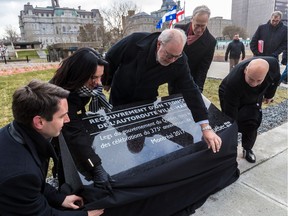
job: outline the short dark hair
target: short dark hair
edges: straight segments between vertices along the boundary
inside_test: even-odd
[[[31,125],[33,118],[38,115],[44,118],[48,121],[53,121],[53,116],[59,109],[58,105],[60,100],[63,99],[68,98],[70,92],[62,88],[52,84],[38,80],[33,79],[28,85],[21,87],[14,92],[13,97],[12,106],[12,110],[15,121],[22,123],[26,125]]]
[[[283,13],[280,11],[274,11],[271,15],[271,17],[276,17],[274,16],[279,17],[281,18],[279,19],[282,19]]]
[[[88,81],[91,76],[93,76],[98,65],[107,66],[108,64],[98,52],[92,48],[85,47],[79,49],[73,54],[62,61],[54,76],[50,82],[54,84],[70,91],[74,91],[80,88]]]

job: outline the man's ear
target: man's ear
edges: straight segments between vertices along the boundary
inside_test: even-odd
[[[158,50],[161,44],[161,41],[158,40],[157,43],[157,50]]]
[[[247,69],[248,71],[247,65],[244,70],[244,74],[246,75],[247,73]]]
[[[37,129],[42,129],[43,127],[43,122],[41,116],[35,116],[33,119],[33,127],[35,127]]]

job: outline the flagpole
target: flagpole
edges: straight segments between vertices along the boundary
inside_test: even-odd
[[[184,1],[184,7],[183,5],[184,11],[184,22],[186,25],[186,19],[185,12],[186,14],[185,10],[186,12],[185,7],[185,2],[186,4],[185,0]]]

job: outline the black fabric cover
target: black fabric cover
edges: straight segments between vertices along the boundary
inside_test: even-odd
[[[85,209],[106,208],[103,215],[124,216],[168,216],[172,215],[176,216],[189,215],[195,212],[195,209],[201,206],[210,195],[224,188],[237,180],[239,176],[238,164],[236,160],[237,154],[237,134],[238,128],[235,122],[231,126],[222,131],[218,134],[222,139],[222,147],[219,153],[214,154],[211,150],[207,148],[207,144],[202,141],[190,146],[185,147],[185,154],[181,153],[181,157],[170,160],[165,163],[160,163],[151,169],[140,172],[130,172],[119,174],[112,176],[116,182],[112,184],[113,188],[113,194],[108,194],[100,189],[89,185],[84,187],[80,194],[84,197],[86,202]]]

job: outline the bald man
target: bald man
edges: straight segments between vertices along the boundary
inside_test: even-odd
[[[105,90],[109,90],[111,85],[110,99],[110,103],[114,106],[137,102],[146,100],[153,101],[157,99],[159,86],[165,83],[174,82],[180,90],[187,105],[191,111],[194,119],[201,127],[204,139],[208,145],[215,153],[219,151],[221,146],[221,139],[212,129],[209,125],[208,118],[208,113],[203,100],[201,94],[190,73],[189,67],[187,63],[187,56],[182,52],[187,39],[184,31],[180,29],[166,29],[162,32],[149,33],[141,32],[134,33],[124,38],[111,47],[105,56],[109,64],[109,74],[108,79],[104,80]]]
[[[234,67],[231,72],[222,81],[219,88],[219,96],[221,108],[224,113],[238,122],[238,130],[242,135],[243,156],[249,163],[256,163],[256,158],[252,150],[257,137],[257,130],[261,123],[262,119],[262,114],[261,110],[262,102],[267,103],[271,103],[277,88],[280,77],[280,71],[278,61],[272,57],[255,57],[244,61]]]

